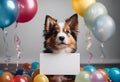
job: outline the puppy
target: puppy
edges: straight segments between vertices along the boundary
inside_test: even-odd
[[[45,40],[44,43],[44,49],[45,47],[44,53],[74,53],[77,49],[77,42],[78,26],[78,18],[77,14],[75,14],[73,15],[69,18],[64,21],[66,22],[62,22],[58,23],[56,19],[52,18],[52,17],[47,15],[45,20],[44,33]],[[48,75],[47,77],[49,78],[50,82],[61,82],[66,80],[66,82],[70,81],[72,78],[74,81],[75,76],[61,75]]]
[[[66,22],[62,22],[58,23],[56,19],[52,18],[52,17],[47,15],[45,20],[44,35],[45,39],[44,44],[44,46],[46,50],[43,51],[46,53],[74,53],[77,49],[77,42],[78,26],[78,18],[77,14],[72,15],[70,18],[69,18],[64,21]]]

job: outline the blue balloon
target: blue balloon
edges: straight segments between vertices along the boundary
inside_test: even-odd
[[[34,62],[31,64],[32,68],[33,69],[37,69],[39,66],[39,62]]]
[[[97,40],[101,41],[99,42],[104,42],[108,40],[112,37],[115,32],[116,28],[115,27],[115,23],[113,19],[111,19],[113,18],[108,15],[101,15],[95,19],[93,23],[93,24],[92,28],[93,26],[92,30],[93,34]]]
[[[17,0],[0,0],[0,28],[4,29],[4,28],[9,26],[10,25],[14,22],[15,22],[18,16],[18,10],[19,12],[18,4]]]
[[[3,73],[3,70],[0,70],[0,75],[4,74]]]
[[[104,68],[104,71],[108,74],[110,70],[110,68]]]
[[[29,76],[33,76],[32,75],[34,71],[33,69],[27,72],[29,73],[27,73]]]
[[[110,79],[114,82],[120,82],[120,72],[119,68],[111,68],[109,74]]]
[[[96,68],[95,67],[91,65],[88,65],[83,68],[83,69],[87,71],[92,72],[96,71]]]
[[[23,69],[19,69],[17,70],[15,75],[21,75],[26,74],[26,71]]]

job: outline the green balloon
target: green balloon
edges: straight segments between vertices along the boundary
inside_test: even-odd
[[[93,22],[98,16],[103,15],[108,13],[108,12],[105,6],[101,3],[97,2],[98,3],[93,4],[88,8],[87,9],[84,14],[84,19],[87,26],[90,30],[92,30],[92,26]]]
[[[80,71],[80,73],[76,76],[75,81],[76,82],[91,82],[90,75],[90,73],[86,71]]]

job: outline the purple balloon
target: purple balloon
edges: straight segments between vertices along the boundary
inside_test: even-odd
[[[105,76],[100,72],[99,71],[95,71],[91,73],[91,82],[106,82]]]

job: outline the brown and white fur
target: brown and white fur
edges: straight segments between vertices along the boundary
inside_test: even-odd
[[[45,39],[44,46],[46,50],[43,51],[46,53],[74,53],[76,51],[77,47],[77,42],[78,26],[78,18],[77,14],[75,14],[73,15],[69,18],[65,20],[65,23],[62,22],[58,23],[56,19],[52,18],[52,17],[47,15],[45,20],[44,35]]]

